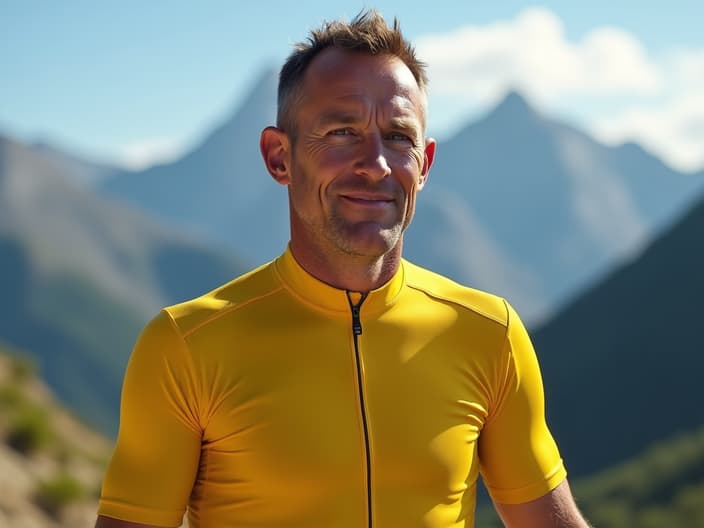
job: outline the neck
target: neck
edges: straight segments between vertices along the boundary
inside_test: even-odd
[[[356,292],[364,293],[381,287],[392,278],[398,269],[401,259],[401,241],[389,252],[378,257],[373,257],[344,254],[340,255],[320,252],[314,252],[296,243],[292,240],[290,246],[292,254],[301,267],[317,279],[335,288]]]

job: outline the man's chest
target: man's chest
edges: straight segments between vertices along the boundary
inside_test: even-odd
[[[456,334],[451,320],[440,318],[415,328],[392,319],[364,321],[362,334],[355,340],[349,322],[302,317],[278,324],[274,332],[252,325],[248,339],[224,339],[218,346],[232,348],[220,351],[221,362],[212,376],[214,380],[203,447],[201,486],[209,487],[218,482],[235,482],[240,495],[259,499],[264,504],[295,505],[295,509],[318,510],[342,500],[335,508],[344,509],[350,500],[361,504],[373,500],[377,515],[388,509],[409,508],[418,519],[439,503],[459,501],[466,490],[474,484],[478,471],[476,442],[490,406],[491,375],[480,352]]]

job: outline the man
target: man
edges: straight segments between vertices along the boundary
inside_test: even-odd
[[[272,177],[289,190],[291,240],[283,256],[196,300],[167,308],[147,326],[137,343],[125,377],[119,438],[103,487],[97,527],[178,526],[187,506],[191,528],[250,527],[369,528],[474,526],[475,484],[480,470],[503,521],[509,527],[586,527],[570,494],[562,462],[544,421],[542,386],[535,355],[521,322],[504,300],[459,285],[402,260],[403,233],[414,214],[416,193],[425,185],[435,153],[435,140],[425,139],[426,103],[424,68],[396,26],[389,28],[378,13],[368,12],[348,23],[328,23],[292,54],[280,73],[278,126],[265,128],[259,141],[264,162]]]

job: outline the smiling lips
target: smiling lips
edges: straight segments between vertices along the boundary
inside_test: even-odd
[[[385,194],[380,194],[364,192],[351,192],[340,195],[346,201],[357,205],[371,207],[383,207],[394,202],[395,200],[393,196]]]

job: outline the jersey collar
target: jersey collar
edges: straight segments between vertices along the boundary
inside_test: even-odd
[[[319,280],[304,270],[296,260],[291,252],[290,247],[287,247],[286,251],[274,261],[274,267],[283,285],[297,297],[304,302],[329,311],[349,313],[350,309],[349,304],[345,290],[335,288]],[[391,279],[379,288],[369,292],[362,306],[363,313],[378,312],[393,305],[400,293],[405,283],[404,264],[402,260],[399,268]]]

